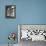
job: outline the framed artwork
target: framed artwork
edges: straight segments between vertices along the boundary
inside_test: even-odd
[[[6,15],[4,16],[7,18],[16,18],[16,5],[6,5],[5,12]]]
[[[26,40],[37,41],[46,41],[46,25],[42,24],[44,25],[40,24],[42,25],[38,24],[33,25],[35,24],[19,24],[18,27],[18,38],[20,39],[19,42],[22,40]]]

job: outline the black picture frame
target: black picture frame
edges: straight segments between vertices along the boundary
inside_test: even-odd
[[[5,8],[5,17],[8,18],[16,18],[16,5],[6,5]]]

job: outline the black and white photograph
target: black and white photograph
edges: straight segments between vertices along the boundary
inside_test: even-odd
[[[5,10],[6,12],[5,11],[6,17],[7,18],[16,18],[16,5],[7,5]]]
[[[46,42],[46,25],[37,25],[25,24],[21,24],[19,25],[18,26],[18,34],[20,35],[18,35],[20,46],[31,46],[32,44],[35,45],[33,44],[38,44],[38,42],[40,46],[40,42],[42,44],[44,42]]]

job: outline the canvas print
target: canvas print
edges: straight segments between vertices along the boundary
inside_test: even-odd
[[[25,40],[38,41],[46,41],[46,25],[28,25],[24,24],[26,25],[22,25],[18,26],[20,27],[20,31],[19,29],[20,33],[20,40]],[[19,33],[19,32],[18,32],[18,33]]]
[[[46,43],[46,25],[37,25],[25,24],[19,24],[18,27],[18,38],[19,46],[28,46],[41,45],[41,44],[44,45],[41,43]]]
[[[16,5],[7,5],[5,10],[6,12],[5,11],[6,17],[7,18],[16,18]]]

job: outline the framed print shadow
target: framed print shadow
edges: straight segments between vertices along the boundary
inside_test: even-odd
[[[8,18],[16,18],[16,5],[6,5],[5,8],[5,17]]]

